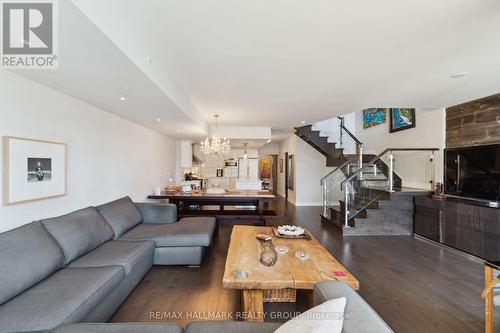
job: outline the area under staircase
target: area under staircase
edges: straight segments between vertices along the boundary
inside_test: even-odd
[[[340,118],[340,133],[338,141],[309,125],[296,128],[296,135],[302,139],[326,157],[326,165],[336,168],[321,180],[323,201],[322,222],[337,225],[343,236],[368,235],[410,235],[413,231],[413,201],[415,195],[427,195],[434,185],[434,153],[438,148],[388,148],[378,155],[363,154],[363,145],[344,125],[342,118]],[[416,172],[412,172],[412,168],[423,169],[429,167],[429,171],[424,177],[429,178],[420,183],[425,189],[415,189],[403,188],[404,178],[401,174],[405,175],[408,184],[414,184],[417,177]],[[352,144],[350,149],[346,149],[346,139],[350,140]]]

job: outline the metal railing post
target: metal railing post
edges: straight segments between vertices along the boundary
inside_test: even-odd
[[[358,149],[359,154],[358,159],[358,163],[359,169],[362,169],[363,165],[363,149],[361,143],[359,146],[359,151]],[[362,180],[363,178],[363,173],[361,170],[359,177],[360,175],[359,179]]]
[[[393,169],[394,159],[392,150],[390,151],[389,152],[389,188],[389,192],[394,192],[393,187]]]
[[[435,155],[434,151],[431,152],[430,165],[430,169],[431,167],[430,173],[430,177],[431,177],[430,181],[431,187],[431,191],[433,191],[435,186]]]
[[[323,215],[326,219],[327,215],[327,205],[326,201],[327,193],[327,188],[325,184],[325,182],[323,182],[322,185],[323,190],[322,193],[323,211]]]
[[[339,147],[343,147],[343,132],[344,118],[342,117],[338,117],[338,118],[340,121],[340,127],[339,125],[340,130],[339,145],[340,143]]]
[[[349,197],[348,184],[345,184],[344,193],[344,225],[345,227],[349,227],[348,222],[349,216],[348,203]]]

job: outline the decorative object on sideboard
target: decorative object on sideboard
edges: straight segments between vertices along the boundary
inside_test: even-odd
[[[389,111],[390,117],[389,132],[392,133],[412,128],[416,126],[416,122],[415,109],[413,108],[391,108]]]
[[[165,193],[175,193],[176,191],[176,186],[173,178],[171,177],[170,177],[166,185],[165,191],[167,192]]]
[[[376,126],[382,124],[386,123],[386,118],[387,110],[389,109],[383,108],[369,108],[362,111],[363,113],[363,128],[365,129]]]
[[[158,186],[160,187],[156,187],[154,191],[154,193],[157,197],[158,196],[162,194],[162,187]]]
[[[446,196],[444,194],[444,187],[442,183],[438,182],[437,182],[434,189],[434,193],[433,198],[438,200],[442,200],[446,199]]]
[[[3,191],[2,204],[7,205],[61,196],[66,194],[66,144],[64,143],[6,136],[3,139]]]
[[[191,193],[192,191],[192,186],[189,184],[186,184],[182,185],[182,192],[185,193]]]

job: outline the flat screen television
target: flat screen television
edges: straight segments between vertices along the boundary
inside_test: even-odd
[[[444,191],[447,195],[479,200],[499,202],[500,182],[500,143],[493,145],[489,145],[459,148],[445,149],[444,154],[444,174],[445,178]]]

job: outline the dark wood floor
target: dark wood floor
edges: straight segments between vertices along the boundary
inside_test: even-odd
[[[278,202],[277,209],[287,213],[293,223],[308,228],[321,243],[359,280],[361,288],[359,292],[362,296],[396,332],[484,332],[483,305],[480,295],[483,285],[483,263],[469,257],[416,238],[406,236],[350,237],[341,238],[330,226],[322,225],[319,217],[320,207],[296,207],[282,201]],[[200,268],[154,266],[114,316],[113,322],[157,321],[174,322],[184,325],[190,321],[216,314],[222,319],[224,314],[230,316],[241,309],[239,292],[222,289],[221,285],[231,226],[221,226],[220,235]],[[283,311],[291,311],[290,306],[283,305]]]

